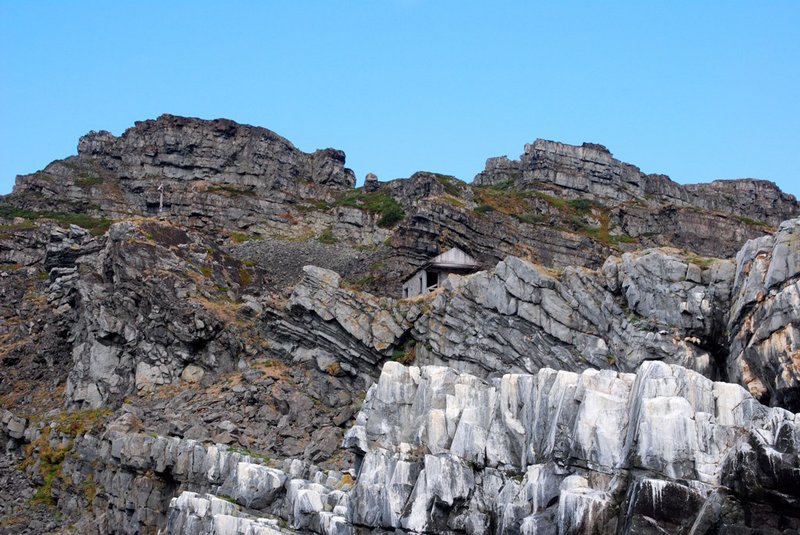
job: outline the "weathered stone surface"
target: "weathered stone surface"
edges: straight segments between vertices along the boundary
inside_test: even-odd
[[[129,393],[152,391],[159,386],[176,382],[181,378],[197,382],[209,369],[218,374],[232,369],[242,344],[227,331],[222,316],[224,305],[215,306],[213,302],[224,284],[226,299],[237,298],[258,273],[228,258],[206,243],[172,226],[150,223],[140,226],[130,223],[118,223],[110,229],[104,248],[95,256],[85,257],[80,267],[80,276],[60,293],[75,291],[78,295],[73,329],[72,366],[67,386],[67,399],[77,405],[94,408],[118,402]],[[191,270],[198,274],[196,278],[186,276]]]
[[[354,291],[342,287],[340,276],[334,272],[313,266],[305,266],[304,276],[293,290],[285,310],[271,309],[264,314],[265,333],[274,349],[285,353],[287,357],[299,362],[314,361],[328,373],[336,376],[340,369],[352,374],[363,373],[372,375],[381,362],[392,355],[393,351],[407,339],[412,323],[421,313],[419,308],[409,303],[402,303],[388,297],[377,297],[367,293]]]
[[[587,366],[633,371],[645,360],[662,359],[695,369],[715,378],[717,371],[711,353],[724,328],[724,313],[729,297],[733,264],[723,260],[703,268],[675,251],[651,250],[610,258],[599,272],[570,268],[557,276],[517,258],[507,258],[493,270],[466,277],[454,287],[431,299],[429,312],[421,316],[414,325],[414,338],[430,347],[429,353],[419,353],[422,362],[443,363],[481,375],[518,371],[533,372],[545,366],[577,371]]]
[[[14,192],[4,200],[15,207],[40,211],[77,212],[110,218],[160,215],[177,224],[199,229],[213,228],[238,241],[261,237],[305,241],[320,239],[326,243],[377,249],[364,271],[357,269],[353,280],[362,279],[370,291],[397,292],[404,277],[433,256],[454,245],[467,251],[488,267],[512,254],[552,267],[576,265],[598,268],[611,253],[656,246],[678,246],[706,256],[729,257],[748,239],[755,238],[771,225],[800,214],[800,204],[768,182],[754,180],[718,181],[707,185],[681,186],[660,175],[644,175],[634,166],[618,161],[602,145],[586,144],[579,147],[539,140],[527,146],[519,162],[494,157],[470,187],[452,176],[423,172],[383,184],[371,179],[363,190],[353,191],[353,173],[344,168],[344,153],[329,148],[307,155],[271,131],[223,120],[208,121],[167,115],[139,123],[118,138],[106,132],[91,133],[80,140],[78,156],[55,162],[40,172],[20,177]],[[389,197],[403,207],[406,216],[387,228],[378,224],[383,214],[375,205],[383,203]]]
[[[274,501],[286,481],[286,475],[281,471],[262,466],[239,461],[235,471],[220,488],[220,492],[247,507],[253,509],[263,509]]]
[[[800,219],[783,222],[776,234],[748,242],[737,255],[737,267],[733,289],[732,305],[728,321],[728,330],[730,334],[730,355],[727,367],[731,380],[746,384],[751,393],[766,404],[782,406],[795,411],[800,410]]]
[[[345,155],[340,150],[326,149],[307,154],[297,149],[287,140],[268,130],[221,119],[211,121],[164,115],[157,119],[137,123],[118,138],[107,132],[91,132],[80,139],[77,156],[53,163],[40,172],[20,177],[11,196],[17,206],[40,210],[63,211],[67,205],[72,211],[87,212],[111,218],[123,218],[132,215],[162,215],[177,223],[196,228],[210,228],[263,233],[290,237],[317,236],[335,219],[327,215],[320,220],[303,220],[312,202],[332,201],[338,193],[351,189],[356,184],[352,171],[344,167]]]
[[[357,524],[437,533],[464,530],[468,533],[510,532],[609,533],[621,528],[623,533],[656,532],[689,533],[693,526],[704,526],[697,534],[735,525],[744,532],[762,527],[744,518],[734,521],[718,506],[717,494],[732,491],[732,500],[757,505],[777,525],[800,527],[800,510],[797,505],[799,486],[797,416],[781,409],[761,407],[742,387],[712,381],[690,370],[657,362],[645,362],[635,375],[591,370],[579,374],[542,369],[537,375],[506,375],[489,383],[442,367],[407,368],[389,361],[378,383],[371,388],[355,426],[349,431],[344,443],[364,456],[350,502],[351,521]],[[487,436],[477,429],[492,429]]]
[[[1,512],[32,533],[93,525],[99,533],[292,533],[428,532],[433,533],[711,533],[798,530],[797,416],[758,404],[737,382],[763,403],[797,410],[798,294],[797,219],[745,245],[734,261],[696,256],[728,256],[797,211],[797,201],[765,181],[745,180],[684,187],[615,160],[603,146],[535,142],[520,160],[494,159],[472,187],[447,175],[426,172],[356,191],[340,151],[301,152],[269,131],[228,122],[166,117],[138,124],[120,137],[94,132],[83,139],[77,155],[19,180],[16,192],[0,201],[0,441]],[[411,300],[391,299],[403,277],[448,246],[461,246],[491,270],[452,279],[434,294]],[[35,495],[55,504],[61,516],[54,520],[26,501]],[[387,208],[406,214],[392,224],[380,223]],[[121,219],[104,234],[108,224],[85,216]],[[446,366],[403,367],[412,361]]]
[[[677,206],[690,206],[768,222],[773,225],[798,215],[800,207],[793,196],[785,194],[772,182],[751,179],[719,180],[711,183],[682,186],[663,175],[641,173],[638,167],[616,160],[607,148],[599,144],[587,143],[578,146],[539,139],[525,146],[519,161],[513,161],[505,157],[487,159],[486,169],[475,177],[475,185],[488,186],[508,181],[525,188],[538,188],[544,186],[553,188],[566,198],[593,198],[614,204],[630,201],[666,202]],[[752,199],[759,199],[759,203],[753,203]]]

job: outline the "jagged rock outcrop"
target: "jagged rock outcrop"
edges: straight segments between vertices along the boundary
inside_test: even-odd
[[[72,349],[71,332],[74,320],[73,313],[74,293],[65,294],[62,301],[56,305],[47,300],[50,284],[50,271],[54,279],[68,276],[83,256],[95,254],[102,248],[102,242],[78,226],[63,228],[57,225],[45,223],[40,225],[13,225],[8,227],[9,239],[0,240],[0,254],[4,261],[0,271],[0,391],[3,407],[12,408],[19,405],[35,407],[34,411],[45,412],[60,406],[64,400],[52,392],[61,393],[59,389],[71,368],[70,356]]]
[[[350,498],[350,519],[354,524],[429,533],[715,533],[738,528],[743,533],[800,528],[797,417],[783,409],[765,409],[740,386],[713,382],[690,370],[657,362],[645,362],[635,375],[588,369],[581,374],[545,369],[534,375],[508,374],[489,383],[444,367],[409,367],[387,362],[378,383],[370,390],[355,427],[348,434],[344,443],[363,455],[359,476]],[[760,484],[758,498],[738,479],[743,473]]]
[[[508,371],[533,372],[545,367],[577,371],[588,366],[633,371],[645,360],[662,360],[683,365],[714,377],[718,368],[713,355],[715,341],[724,327],[722,316],[729,296],[733,264],[723,260],[703,269],[687,260],[658,249],[642,253],[611,257],[600,272],[568,267],[560,277],[514,257],[507,258],[492,271],[463,277],[430,301],[430,311],[414,324],[414,337],[431,350],[420,354],[422,362],[443,363],[482,375],[498,375]]]
[[[19,208],[62,211],[69,205],[74,210],[116,219],[134,215],[156,215],[162,211],[173,221],[198,228],[261,229],[296,236],[321,231],[329,221],[298,221],[294,208],[305,201],[326,202],[355,185],[354,173],[344,167],[345,153],[331,148],[308,154],[296,149],[289,141],[266,129],[244,125],[222,119],[211,121],[164,115],[155,120],[140,122],[117,138],[108,132],[92,132],[80,139],[77,156],[54,162],[38,173],[19,177],[10,199]]]
[[[92,132],[81,138],[78,147],[78,154],[95,158],[106,168],[127,179],[140,180],[150,177],[175,179],[184,181],[201,180],[235,185],[261,187],[278,190],[292,188],[297,180],[307,180],[318,184],[350,189],[356,182],[352,172],[344,168],[344,153],[338,150],[327,149],[305,154],[295,148],[289,141],[266,129],[244,125],[225,119],[205,121],[162,114],[157,120],[138,123],[118,138],[107,132]]]
[[[662,175],[645,175],[634,166],[616,160],[606,148],[595,144],[576,146],[539,140],[527,146],[519,161],[492,158],[470,186],[449,175],[425,172],[382,184],[371,179],[369,189],[353,189],[355,178],[344,166],[344,153],[329,148],[307,155],[273,132],[221,119],[210,121],[165,115],[155,120],[140,122],[118,137],[97,131],[81,138],[77,156],[57,161],[38,173],[19,177],[14,193],[3,200],[27,217],[73,212],[109,219],[161,215],[172,222],[198,229],[218,229],[217,241],[227,238],[236,243],[258,238],[322,241],[377,250],[368,273],[357,273],[369,290],[393,292],[411,271],[448,247],[459,246],[488,267],[512,254],[550,267],[579,266],[598,268],[609,255],[646,247],[677,246],[705,256],[731,257],[745,241],[759,236],[781,221],[800,214],[800,206],[793,196],[782,193],[773,183],[748,179],[682,187]]]
[[[635,166],[616,160],[605,146],[592,143],[585,143],[579,146],[538,139],[534,143],[525,145],[523,153],[518,161],[510,160],[506,157],[490,158],[487,162],[485,171],[476,176],[475,183],[479,185],[492,185],[502,181],[511,181],[527,186],[544,183],[561,187],[568,192],[568,197],[575,198],[587,196],[618,202],[644,198],[646,194],[659,193],[680,198],[678,185],[670,182],[662,175],[645,175]]]
[[[779,221],[797,214],[798,202],[766,181],[743,180],[684,187],[616,160],[603,146],[535,142],[518,162],[494,159],[472,185],[435,172],[356,189],[339,150],[304,154],[270,131],[223,121],[165,117],[135,125],[120,137],[94,132],[82,139],[78,154],[19,180],[15,193],[0,200],[0,504],[3,523],[25,533],[65,530],[104,533],[387,533],[768,533],[798,530],[798,419],[798,401],[800,300],[797,220]],[[404,276],[449,246],[460,246],[488,270],[449,280],[432,294],[405,300],[392,298]]]
[[[751,393],[764,403],[781,406],[796,411],[800,410],[800,218],[782,223],[776,234],[748,242],[736,256],[737,266],[728,329],[731,340],[728,373],[732,380],[746,384]]]
[[[660,360],[696,370],[711,378],[726,378],[744,385],[766,403],[794,409],[797,374],[795,325],[800,319],[797,292],[797,219],[784,223],[778,233],[747,244],[735,261],[698,258],[672,249],[656,249],[610,257],[599,271],[571,267],[558,274],[515,257],[507,258],[490,271],[449,279],[438,292],[410,300],[381,298],[340,288],[340,278],[331,272],[309,267],[289,302],[294,315],[274,317],[267,329],[273,339],[292,340],[288,353],[305,346],[304,353],[325,346],[329,355],[341,355],[345,370],[366,370],[414,342],[417,363],[442,364],[486,378],[510,372],[531,373],[547,366],[576,372],[588,367],[633,372],[643,361]],[[325,336],[303,340],[299,326],[310,324]]]
[[[124,397],[134,392],[153,390],[157,385],[171,384],[183,376],[194,375],[198,382],[205,372],[224,373],[232,369],[246,349],[242,340],[228,332],[223,316],[228,313],[232,320],[243,306],[234,304],[260,274],[254,270],[225,257],[207,244],[192,238],[184,231],[167,225],[120,223],[110,229],[104,247],[95,255],[85,257],[73,268],[62,267],[51,270],[52,282],[48,299],[55,308],[62,307],[74,313],[72,363],[65,396],[70,403],[87,409],[119,404]],[[70,302],[76,302],[73,312]]]
[[[273,349],[298,362],[313,361],[320,370],[335,374],[344,373],[374,375],[377,368],[409,339],[409,330],[421,311],[414,303],[403,303],[387,297],[376,297],[366,293],[353,291],[342,287],[341,278],[337,273],[314,266],[304,266],[304,276],[294,289],[283,311],[273,308],[264,312],[264,332]]]
[[[650,203],[663,202],[721,212],[754,219],[776,225],[782,221],[797,216],[800,207],[795,196],[785,194],[773,183],[762,180],[746,179],[717,181],[707,184],[679,185],[664,175],[642,173],[638,167],[617,160],[605,146],[593,143],[585,143],[579,146],[538,139],[533,144],[526,144],[519,160],[510,160],[506,157],[488,158],[485,170],[475,177],[475,185],[490,186],[503,182],[509,182],[524,188],[546,188],[568,198],[593,198],[609,204],[618,204],[631,201]],[[761,201],[755,205],[746,200],[757,198]]]
[[[543,140],[526,145],[520,160],[510,160],[506,157],[489,158],[484,171],[475,176],[474,184],[478,186],[512,188],[539,192],[579,202],[591,200],[604,206],[612,228],[617,234],[635,239],[645,246],[676,245],[705,256],[724,257],[732,256],[745,241],[756,237],[764,230],[755,223],[777,226],[781,221],[800,215],[800,204],[794,196],[783,193],[774,183],[762,180],[746,179],[717,181],[707,184],[679,185],[663,175],[644,174],[635,166],[616,160],[604,146],[591,143],[576,146]]]

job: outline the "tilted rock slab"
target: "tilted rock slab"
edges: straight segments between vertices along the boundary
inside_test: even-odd
[[[578,146],[540,139],[524,146],[524,151],[519,160],[511,160],[505,156],[487,159],[485,170],[475,177],[474,185],[486,186],[508,181],[520,187],[540,188],[545,184],[567,198],[593,197],[613,204],[628,201],[643,201],[650,204],[665,203],[673,207],[690,206],[745,217],[752,217],[775,225],[800,213],[800,205],[794,196],[783,192],[771,181],[752,179],[720,180],[705,184],[681,185],[660,174],[645,174],[636,166],[617,160],[605,146],[594,143],[584,143]],[[760,199],[754,204],[751,199]]]
[[[382,362],[391,356],[404,339],[409,338],[412,324],[421,314],[420,308],[414,304],[346,289],[342,285],[340,276],[335,272],[314,266],[305,266],[303,278],[294,289],[284,310],[268,310],[264,316],[265,333],[273,349],[296,361],[314,360],[321,370],[331,372],[339,368],[354,375],[360,373],[374,377]]]
[[[67,382],[66,398],[74,407],[93,408],[118,405],[125,396],[135,391],[148,391],[160,385],[176,382],[188,366],[221,372],[230,370],[242,349],[242,340],[228,332],[228,326],[203,306],[203,296],[192,276],[198,265],[205,266],[210,279],[216,277],[233,287],[243,268],[239,263],[212,268],[212,257],[206,241],[195,241],[184,231],[165,225],[123,222],[113,224],[97,253],[81,257],[74,268],[67,271],[51,270],[50,303],[55,307],[72,308],[74,317],[71,325],[72,365]],[[171,246],[147,238],[147,232],[166,234],[163,238],[175,241]]]
[[[18,177],[12,198],[23,207],[60,210],[70,203],[109,218],[121,218],[139,215],[168,214],[171,220],[189,226],[234,230],[252,227],[298,235],[308,231],[320,230],[333,221],[331,217],[297,226],[295,217],[302,214],[292,210],[300,199],[332,200],[338,192],[351,190],[355,184],[355,176],[351,170],[344,167],[345,155],[342,151],[328,148],[309,153],[302,152],[284,138],[267,129],[245,125],[222,119],[210,121],[162,114],[158,119],[138,122],[118,137],[106,131],[88,133],[79,140],[77,156],[53,162],[40,172]],[[299,234],[290,227],[303,227]]]
[[[715,376],[716,364],[711,354],[713,341],[724,328],[724,316],[734,267],[730,261],[718,261],[705,270],[670,250],[649,250],[642,253],[628,253],[620,257],[610,257],[599,272],[569,267],[559,276],[516,257],[508,257],[493,270],[453,280],[445,290],[431,301],[429,309],[414,325],[414,338],[430,347],[429,356],[422,352],[422,363],[444,364],[480,375],[504,373],[508,371],[534,372],[544,367],[577,371],[587,366],[633,371],[645,360],[662,359]]]
[[[587,367],[631,372],[647,360],[659,360],[693,369],[712,379],[727,378],[746,386],[763,403],[797,410],[800,372],[800,244],[798,237],[799,219],[784,222],[776,234],[748,242],[735,260],[701,259],[673,249],[653,249],[609,257],[600,270],[570,267],[559,273],[511,256],[492,269],[464,277],[451,276],[436,293],[409,300],[382,298],[342,288],[337,274],[309,266],[288,303],[292,313],[267,318],[276,347],[326,362],[339,359],[346,370],[368,374],[412,337],[416,343],[417,364],[445,365],[486,378],[509,372],[532,373],[546,367],[577,372]]]
[[[766,403],[782,406],[794,411],[800,410],[800,218],[783,222],[775,235],[749,241],[738,254],[736,260],[737,266],[728,328],[731,338],[728,371],[731,379],[746,384],[751,393]]]
[[[579,371],[587,366],[633,371],[645,360],[659,359],[693,368],[713,378],[718,371],[711,350],[723,331],[735,264],[721,259],[706,267],[697,266],[674,250],[656,249],[609,258],[601,271],[570,267],[559,275],[515,257],[509,257],[491,270],[464,277],[452,276],[437,293],[409,300],[397,300],[344,289],[337,273],[312,266],[304,267],[304,277],[294,290],[287,307],[291,313],[266,315],[267,334],[274,346],[297,358],[297,354],[324,360],[336,357],[347,370],[375,373],[376,367],[413,336],[416,342],[418,363],[443,364],[481,376],[497,375],[508,372],[534,372],[544,367]]]
[[[697,533],[748,525],[738,514],[758,515],[757,528],[800,527],[800,472],[798,468],[800,418],[784,409],[763,407],[738,385],[714,382],[691,370],[658,362],[645,362],[635,375],[588,369],[580,374],[543,368],[537,375],[509,374],[489,382],[441,366],[407,367],[391,362],[385,364],[380,380],[369,391],[356,425],[347,433],[344,444],[363,455],[358,481],[350,496],[350,518],[353,524],[418,532],[443,533],[636,533],[644,532]],[[740,482],[745,473],[749,483]]]

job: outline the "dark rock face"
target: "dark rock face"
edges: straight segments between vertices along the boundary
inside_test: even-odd
[[[67,295],[77,294],[76,317],[72,330],[73,348],[73,367],[67,383],[66,397],[69,402],[85,409],[119,404],[124,397],[136,391],[151,390],[157,386],[174,382],[190,367],[200,373],[208,370],[223,373],[232,369],[239,353],[244,352],[243,343],[227,331],[222,316],[228,311],[218,289],[206,290],[213,280],[218,286],[227,288],[223,295],[238,301],[241,294],[259,274],[236,262],[226,263],[226,258],[207,245],[194,240],[184,231],[168,225],[120,223],[110,229],[105,247],[68,274],[62,270],[49,291],[51,302],[60,305]],[[230,306],[231,317],[235,317],[236,307]]]
[[[205,180],[213,183],[287,191],[300,181],[310,181],[316,184],[342,188],[352,188],[356,182],[353,173],[344,168],[344,152],[332,149],[321,150],[311,154],[305,154],[295,148],[289,141],[266,129],[242,125],[223,119],[209,121],[164,115],[157,120],[140,122],[117,138],[107,132],[92,132],[81,138],[78,147],[78,155],[94,159],[106,169],[114,172],[121,178],[138,181],[150,178],[185,181]]]
[[[617,204],[630,201],[667,202],[681,206],[690,206],[763,221],[775,225],[798,214],[798,203],[794,196],[785,194],[773,183],[763,180],[743,179],[684,186],[677,184],[664,175],[644,174],[635,166],[616,160],[606,147],[591,143],[575,146],[540,139],[526,146],[519,161],[511,161],[507,157],[489,158],[484,171],[475,177],[475,185],[489,186],[504,182],[511,182],[523,188],[543,187],[555,191],[567,198],[591,197],[612,204]],[[757,204],[748,201],[755,198],[760,199]]]
[[[344,167],[344,152],[332,149],[321,150],[311,154],[301,152],[285,139],[266,129],[237,124],[228,120],[209,121],[165,115],[156,120],[138,123],[118,138],[107,132],[92,132],[80,139],[77,156],[55,162],[39,173],[19,177],[11,198],[19,207],[62,211],[66,204],[72,204],[72,209],[115,218],[163,213],[175,222],[200,228],[224,228],[232,230],[247,228],[282,229],[292,226],[291,208],[307,198],[323,201],[332,199],[336,193],[354,187],[355,178],[352,172]]]
[[[138,124],[121,136],[92,132],[80,141],[79,154],[19,180],[14,193],[0,200],[0,510],[0,531],[31,533],[72,530],[95,533],[269,534],[488,533],[780,533],[800,530],[798,450],[798,350],[800,251],[796,200],[765,181],[740,180],[685,187],[617,160],[601,145],[572,146],[537,140],[518,161],[493,158],[472,185],[429,171],[356,190],[342,153],[328,148],[308,155],[270,131],[234,123],[165,116]],[[456,245],[478,259],[485,271],[450,279],[436,292],[405,300],[393,298],[404,276],[444,249]]]
[[[353,191],[354,175],[344,167],[344,153],[330,148],[306,155],[272,131],[223,120],[208,121],[166,115],[154,120],[138,123],[118,138],[107,132],[91,133],[80,140],[78,156],[51,163],[44,171],[20,177],[13,194],[4,200],[19,209],[78,212],[111,219],[160,214],[173,223],[199,229],[219,228],[218,240],[263,238],[298,241],[319,240],[344,246],[375,249],[372,263],[383,267],[359,274],[367,290],[397,293],[403,279],[429,258],[455,245],[490,267],[510,254],[556,268],[574,265],[598,268],[609,255],[646,247],[677,246],[707,257],[731,257],[748,240],[759,236],[782,221],[800,214],[800,205],[770,182],[753,180],[719,181],[705,185],[681,186],[660,175],[645,175],[635,166],[618,161],[601,145],[585,144],[580,147],[540,140],[526,146],[520,160],[492,158],[470,186],[448,175],[424,172],[383,184],[371,179],[368,188]],[[399,219],[383,220],[392,201],[404,210]]]
[[[729,377],[733,380],[747,385],[751,393],[765,403],[782,406],[794,411],[800,410],[800,302],[800,219],[783,222],[776,234],[748,242],[737,256],[737,269],[728,328],[731,338],[731,354],[728,361]]]

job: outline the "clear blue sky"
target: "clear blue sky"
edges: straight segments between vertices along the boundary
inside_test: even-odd
[[[468,181],[482,169],[486,158],[505,154],[517,158],[526,143],[538,137],[579,144],[585,140],[605,144],[619,158],[684,183],[752,176],[776,181],[786,191],[800,196],[800,2],[677,1],[571,2],[399,0],[365,1],[202,2],[198,1],[31,2],[0,0],[0,193],[10,192],[15,174],[34,172],[53,160],[76,153],[77,139],[88,131],[106,129],[118,135],[137,121],[168,113],[209,118],[224,117],[272,129],[306,151],[331,146],[343,149],[360,182],[368,171],[385,180],[427,170],[453,174]]]

